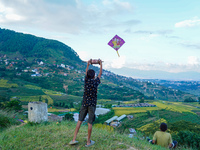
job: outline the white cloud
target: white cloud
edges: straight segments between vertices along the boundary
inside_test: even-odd
[[[195,17],[190,20],[186,20],[179,22],[175,24],[175,27],[191,27],[200,26],[200,19],[197,17]]]
[[[10,7],[7,7],[0,2],[0,23],[3,23],[10,22],[8,23],[16,21],[21,21],[25,19],[24,17],[16,13],[14,9]]]
[[[188,64],[191,65],[200,65],[200,59],[198,57],[194,56],[189,56],[188,59]]]
[[[108,8],[112,8],[114,10],[118,10],[120,12],[119,10],[127,10],[125,11],[129,10],[127,11],[132,11],[132,9],[133,9],[131,4],[128,2],[126,2],[118,0],[103,0],[103,5],[107,6],[111,6]]]
[[[44,1],[34,0],[24,1],[26,0],[17,0],[13,1],[1,0],[0,5],[0,21],[5,25],[10,25],[10,22],[17,23],[19,24],[17,25],[27,26],[37,28],[44,30],[48,30],[67,33],[80,33],[81,26],[83,26],[82,18],[81,15],[80,11],[83,11],[78,9],[76,3],[72,4],[70,2],[65,4],[56,3]]]
[[[128,10],[131,10],[132,8],[131,4],[127,2],[122,2],[119,0],[114,0],[114,3],[118,5],[118,6]]]
[[[85,51],[80,51],[78,52],[77,52],[81,60],[82,59],[84,61],[88,61],[90,59],[88,53]]]
[[[16,1],[0,0],[0,22],[5,26],[11,26],[10,22],[14,25],[16,22],[18,26],[25,26],[31,28],[36,28],[42,30],[66,33],[75,34],[83,33],[87,32],[92,33],[101,33],[106,30],[115,30],[119,25],[121,29],[123,24],[123,27],[131,23],[134,25],[138,23],[138,20],[131,20],[127,18],[128,22],[125,20],[120,22],[119,20],[116,21],[112,18],[117,18],[123,14],[124,15],[132,11],[132,7],[130,3],[119,0],[103,0],[104,7],[100,6],[95,2],[89,5],[85,5],[83,1],[79,0],[73,0],[67,1],[63,0],[57,1],[51,1],[45,0],[47,1],[35,0],[14,0]]]
[[[15,14],[9,14],[5,15],[5,18],[9,21],[20,21],[25,20],[25,17]]]
[[[114,68],[121,68],[125,66],[126,61],[126,57],[125,56],[121,56],[116,59],[111,60],[113,61],[105,61],[105,66],[104,67],[105,69]]]
[[[101,2],[105,5],[110,5],[111,3],[111,1],[109,0],[104,0]]]

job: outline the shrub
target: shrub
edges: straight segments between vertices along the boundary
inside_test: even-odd
[[[20,101],[16,100],[11,100],[13,101],[10,101],[5,104],[5,108],[8,109],[17,110],[21,110],[22,108],[22,104],[21,106]]]
[[[196,100],[195,100],[191,97],[187,98],[183,101],[186,102],[196,102]]]
[[[186,145],[186,146],[199,149],[200,147],[200,142],[199,144],[200,138],[200,134],[194,133],[195,132],[185,131],[181,131],[176,134],[172,134],[173,140],[177,140],[177,142],[181,145]]]
[[[6,117],[0,114],[0,127],[3,128],[7,127],[10,123],[11,124],[8,117]]]
[[[68,113],[66,114],[65,115],[63,119],[66,120],[73,120],[73,114]]]
[[[20,124],[20,121],[17,121],[17,118],[15,116],[19,115],[13,112],[4,110],[5,111],[1,110],[0,111],[0,127],[1,129],[6,128],[12,125],[16,125]]]

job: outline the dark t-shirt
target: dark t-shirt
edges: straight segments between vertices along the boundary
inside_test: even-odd
[[[87,106],[96,106],[97,100],[97,88],[100,83],[101,83],[99,77],[98,77],[95,79],[88,79],[86,75],[85,79],[84,92],[82,106],[86,107]]]

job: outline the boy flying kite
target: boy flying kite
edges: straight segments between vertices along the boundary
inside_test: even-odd
[[[85,78],[84,91],[83,99],[81,108],[79,114],[79,119],[76,126],[73,139],[69,144],[72,145],[77,144],[76,138],[81,125],[85,118],[87,114],[89,114],[88,125],[88,135],[87,142],[85,146],[88,147],[94,144],[95,142],[91,140],[90,141],[92,130],[92,123],[94,122],[95,118],[95,114],[97,99],[97,90],[98,86],[101,82],[100,83],[100,78],[102,74],[102,62],[101,60],[99,61],[100,69],[99,75],[95,79],[95,71],[91,69],[88,70],[90,64],[92,64],[90,60],[87,63],[86,74]]]

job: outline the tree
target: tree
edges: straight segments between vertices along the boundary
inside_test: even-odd
[[[40,95],[39,97],[39,101],[42,102],[41,97]]]
[[[105,104],[105,108],[112,108],[112,104]]]
[[[65,107],[65,102],[63,102],[62,107]]]
[[[70,102],[70,108],[74,108],[73,102]]]
[[[63,107],[65,108],[69,108],[69,106],[67,104]]]
[[[0,102],[10,101],[9,100],[9,98],[5,96],[1,96],[0,94]]]
[[[10,101],[5,104],[5,108],[16,110],[21,110],[22,109],[22,105],[21,105],[19,100],[14,100]]]
[[[189,97],[185,99],[184,102],[195,102],[195,100],[191,97]]]
[[[148,117],[152,117],[152,115],[150,111],[145,112],[147,113]]]
[[[154,100],[154,96],[149,96],[148,100],[149,99],[150,100]]]
[[[48,106],[48,99],[46,97],[45,102],[45,104],[46,102]]]
[[[58,106],[58,103],[54,101],[53,104],[54,106]]]
[[[200,103],[200,97],[198,97],[199,105]]]
[[[140,99],[139,102],[140,103],[144,103],[144,99]]]
[[[118,102],[118,105],[120,105],[120,102]]]
[[[67,113],[66,115],[65,113],[64,120],[73,120],[73,114]]]

